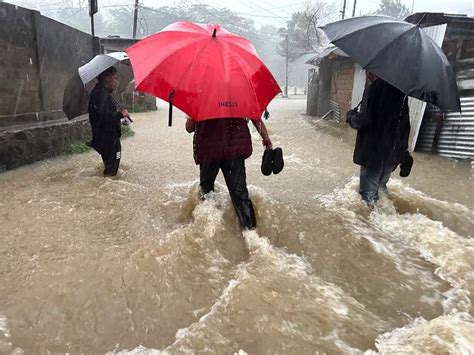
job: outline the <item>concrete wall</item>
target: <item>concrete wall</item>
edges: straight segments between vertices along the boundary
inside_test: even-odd
[[[36,42],[36,30],[33,11],[28,10],[5,3],[0,3],[0,94],[0,126],[2,125],[2,121],[7,118],[1,116],[41,111],[41,103],[38,56]]]
[[[63,97],[64,89],[69,79],[77,72],[77,68],[94,57],[99,51],[99,40],[90,35],[39,14],[35,12],[35,17],[39,63],[39,69],[41,81],[41,89],[42,95],[43,111],[50,111],[61,110]]]
[[[331,98],[332,76],[332,61],[327,58],[323,58],[320,64],[318,79],[317,109],[317,116],[321,117],[326,114],[329,110],[329,101]]]
[[[82,64],[90,60],[99,50],[99,39],[43,16],[39,12],[26,9],[0,1],[0,171],[13,168],[64,153],[71,143],[90,141],[90,127],[87,116],[71,121],[67,120],[61,109],[64,90],[67,82]]]
[[[98,39],[73,28],[43,16],[39,12],[6,3],[0,1],[0,64],[2,68],[0,72],[0,127],[23,124],[34,123],[65,117],[61,110],[64,88],[68,80],[81,64],[90,60],[99,50],[99,44]]]

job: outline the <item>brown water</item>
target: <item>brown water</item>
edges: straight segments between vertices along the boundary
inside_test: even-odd
[[[216,193],[203,203],[197,199],[198,170],[192,159],[192,136],[184,132],[184,118],[177,116],[173,128],[166,127],[167,106],[161,105],[159,112],[135,115],[135,137],[124,140],[121,175],[116,179],[102,178],[100,158],[93,152],[45,161],[0,175],[0,353],[122,353],[145,354],[172,353],[307,354],[311,353],[352,354],[379,352],[386,354],[472,354],[474,350],[474,253],[473,177],[469,166],[438,157],[415,154],[415,166],[409,179],[392,179],[388,198],[383,197],[378,208],[370,213],[357,194],[357,167],[351,162],[355,134],[342,125],[304,117],[305,100],[280,100],[273,102],[268,127],[275,146],[283,147],[286,165],[281,175],[266,177],[259,172],[262,147],[254,132],[254,155],[247,161],[248,186],[258,214],[258,230],[241,233],[221,176]]]

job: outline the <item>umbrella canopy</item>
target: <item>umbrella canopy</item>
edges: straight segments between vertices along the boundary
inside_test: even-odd
[[[231,33],[216,24],[205,25],[186,22],[178,22],[168,26],[161,31],[138,42],[126,50],[130,58],[138,91],[146,92],[172,103],[197,121],[216,118],[243,117],[259,120],[268,103],[281,91],[275,79],[259,57],[253,45],[246,39]]]
[[[362,16],[335,22],[322,27],[330,41],[346,53],[365,69],[375,74],[408,95],[437,106],[444,111],[460,111],[460,103],[457,85],[453,69],[442,50],[419,26],[389,17],[381,16]]]
[[[84,65],[78,68],[77,72],[67,83],[63,96],[63,111],[69,119],[75,118],[88,112],[88,107],[89,97],[93,87],[93,80],[104,71],[114,65],[122,61],[128,60],[128,55],[124,52],[112,52],[112,53],[97,55],[90,61]],[[119,107],[121,106],[117,103]]]
[[[84,85],[77,72],[68,82],[65,88],[63,96],[63,102],[62,109],[68,118],[69,119],[75,118],[88,112],[88,105],[90,92],[91,92],[93,87],[93,83],[89,83],[86,85]]]
[[[112,53],[96,55],[93,59],[84,65],[78,68],[79,77],[80,77],[84,85],[88,83],[94,79],[105,70],[121,61],[129,59],[125,52],[112,52]]]

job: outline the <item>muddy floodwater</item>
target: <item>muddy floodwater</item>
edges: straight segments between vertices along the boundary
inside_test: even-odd
[[[134,137],[123,140],[121,172],[117,178],[102,178],[100,157],[92,152],[52,159],[0,174],[0,353],[33,354],[62,353],[158,354],[207,353],[230,354],[363,354],[474,354],[474,174],[469,165],[426,154],[414,153],[415,163],[410,177],[402,180],[395,171],[389,185],[389,193],[371,213],[358,196],[358,167],[351,162],[355,133],[343,124],[305,117],[305,99],[276,99],[270,107],[271,117],[266,123],[275,146],[283,147],[286,168],[278,175],[263,176],[259,170],[263,148],[255,131],[252,127],[254,153],[247,161],[247,179],[258,217],[257,231],[241,232],[221,174],[215,192],[203,203],[198,197],[198,170],[192,158],[192,136],[184,131],[184,116],[176,114],[173,127],[167,127],[167,105],[160,104],[157,112],[134,114]]]

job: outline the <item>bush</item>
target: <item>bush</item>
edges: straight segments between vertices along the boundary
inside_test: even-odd
[[[121,128],[122,134],[122,138],[126,138],[131,137],[135,135],[135,133],[131,128],[130,126],[122,126],[122,130]]]
[[[81,143],[74,143],[70,144],[68,148],[66,148],[66,154],[79,154],[84,153],[90,150],[92,148],[83,142],[79,142]]]

